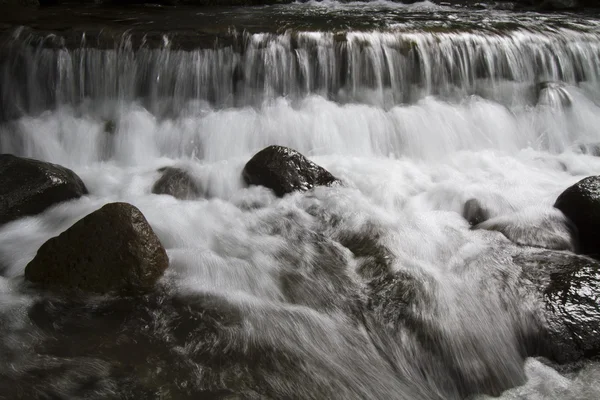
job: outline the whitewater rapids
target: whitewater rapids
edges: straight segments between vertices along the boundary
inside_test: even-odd
[[[57,163],[74,170],[86,184],[90,196],[56,206],[40,214],[0,226],[0,359],[0,388],[8,392],[10,379],[30,379],[32,369],[54,373],[34,384],[65,394],[86,377],[93,377],[98,398],[123,396],[110,359],[84,353],[87,331],[74,329],[51,346],[32,324],[32,308],[41,295],[23,288],[23,270],[43,243],[107,202],[122,201],[135,205],[143,212],[169,254],[170,267],[164,283],[167,293],[178,296],[207,295],[216,302],[218,333],[235,344],[214,347],[229,355],[264,347],[282,354],[280,370],[268,363],[264,371],[271,393],[294,393],[300,398],[457,398],[488,390],[501,390],[501,399],[600,399],[600,364],[591,361],[573,372],[534,358],[523,360],[515,330],[528,329],[527,310],[534,305],[529,297],[500,297],[502,283],[488,278],[502,271],[515,271],[507,256],[515,245],[499,232],[472,229],[462,214],[466,201],[476,197],[492,214],[522,228],[524,243],[547,248],[556,242],[555,232],[538,232],[541,221],[561,220],[552,204],[563,190],[586,176],[600,174],[600,158],[591,151],[600,143],[600,29],[593,18],[569,21],[574,26],[565,28],[521,25],[502,33],[489,30],[438,32],[399,24],[394,18],[405,13],[455,13],[452,9],[425,4],[411,8],[376,2],[374,10],[390,12],[385,30],[326,32],[290,29],[283,32],[231,33],[233,45],[219,44],[207,49],[176,49],[166,36],[162,47],[135,46],[131,35],[120,36],[114,48],[96,48],[88,43],[70,49],[56,36],[44,36],[20,27],[8,34],[0,67],[2,106],[0,151]],[[348,233],[368,236],[390,251],[392,271],[424,283],[423,300],[412,310],[431,323],[454,366],[447,371],[410,330],[379,337],[368,330],[384,326],[371,321],[357,328],[344,304],[365,286],[360,263],[338,239]],[[240,176],[244,164],[259,150],[271,144],[289,146],[303,153],[343,181],[345,186],[279,197],[262,187],[245,187]],[[178,338],[168,307],[151,309],[149,327],[138,327],[149,337],[163,343],[170,356],[149,353],[139,361],[167,371],[173,358],[183,366],[177,382],[159,382],[148,392],[169,397],[177,390],[213,390],[203,385],[217,374],[196,360],[194,337]],[[191,201],[150,193],[164,165],[185,168],[204,190],[205,198]],[[103,299],[96,306],[69,314],[59,303],[44,306],[60,332],[102,308]],[[359,7],[333,5],[293,5],[274,9],[283,13],[327,13],[358,13]],[[341,253],[339,271],[319,263],[321,239]],[[73,349],[53,358],[51,349],[71,340]],[[227,325],[229,319],[241,321],[237,331]],[[304,387],[295,380],[306,379],[312,386]]]

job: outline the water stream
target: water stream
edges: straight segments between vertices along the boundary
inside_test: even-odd
[[[552,248],[564,221],[552,204],[563,190],[585,176],[600,174],[600,159],[589,152],[600,140],[600,19],[592,15],[516,13],[444,7],[425,2],[407,6],[381,1],[366,4],[327,2],[253,8],[204,9],[131,7],[118,12],[97,6],[46,9],[4,22],[0,62],[0,151],[57,163],[73,169],[87,185],[90,195],[0,227],[0,398],[116,398],[457,399],[500,395],[502,399],[595,399],[600,397],[600,366],[593,362],[567,369],[523,354],[523,337],[534,334],[536,299],[520,283],[518,269],[509,256],[519,249],[499,232],[472,230],[462,214],[465,201],[477,197],[493,215],[523,227],[523,243]],[[96,298],[80,304],[39,293],[23,284],[23,270],[42,244],[100,206],[113,201],[127,201],[140,208],[167,249],[171,264],[160,291],[143,299]],[[244,186],[239,173],[252,155],[270,143],[294,147],[341,179],[346,185],[278,198],[265,188]],[[206,198],[186,201],[150,193],[160,167],[177,165],[190,173],[203,189]],[[347,243],[364,241],[364,254],[352,254]],[[537,230],[542,220],[552,225],[558,233]]]

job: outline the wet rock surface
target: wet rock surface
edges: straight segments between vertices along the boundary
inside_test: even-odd
[[[523,269],[523,276],[534,284],[540,294],[544,308],[542,309],[544,335],[541,350],[542,354],[560,363],[571,363],[584,359],[597,358],[600,353],[600,300],[600,262],[588,257],[576,255],[567,252],[530,250],[522,252],[513,257],[513,261]]]
[[[322,218],[311,228],[306,223],[315,217],[297,211],[262,219],[252,233],[282,239],[296,246],[283,246],[273,254],[278,291],[277,300],[262,301],[252,296],[243,301],[217,293],[172,293],[168,276],[165,284],[142,296],[78,300],[71,297],[50,297],[39,300],[27,311],[31,344],[22,353],[0,347],[0,364],[10,362],[13,368],[0,368],[0,389],[8,395],[16,394],[100,398],[113,397],[222,398],[358,398],[423,399],[465,398],[476,393],[496,394],[523,383],[522,363],[526,356],[543,355],[564,363],[594,355],[594,349],[580,350],[576,337],[589,338],[595,323],[576,327],[580,316],[592,309],[585,292],[596,268],[580,267],[585,274],[569,275],[574,260],[590,260],[567,253],[509,247],[520,255],[490,268],[490,258],[504,250],[495,248],[476,263],[442,277],[405,265],[398,260],[381,226],[369,223],[358,226],[336,222],[340,215],[324,215],[311,211]],[[422,374],[438,384],[433,392],[410,383],[412,374]],[[539,303],[528,302],[527,294],[539,298]],[[12,380],[19,384],[1,386],[3,381]],[[346,365],[362,365],[358,370],[346,369]],[[493,304],[500,304],[509,311],[494,309]],[[514,344],[532,340],[521,348]],[[535,330],[534,319],[544,331]],[[513,332],[520,325],[529,330]],[[445,284],[454,288],[446,293]],[[488,301],[497,296],[503,301]]]
[[[523,377],[519,362],[511,363],[522,358],[523,354],[508,352],[502,361],[487,351],[489,344],[477,337],[480,333],[467,322],[471,313],[480,311],[479,318],[490,320],[490,328],[495,314],[486,315],[469,297],[447,300],[460,316],[450,316],[439,298],[443,285],[433,276],[425,272],[415,270],[399,261],[388,246],[384,232],[375,225],[367,224],[356,230],[341,230],[333,237],[352,252],[356,261],[356,270],[363,284],[361,322],[380,355],[402,375],[400,365],[411,370],[418,370],[444,383],[440,389],[449,398],[465,398],[475,393],[498,395],[509,388],[523,383]],[[398,348],[406,339],[413,344],[414,358],[399,355],[406,351]],[[496,277],[485,276],[484,278],[499,285],[516,286],[515,282],[506,282]],[[498,292],[496,286],[483,291]],[[502,339],[510,343],[511,336]]]
[[[473,198],[466,201],[463,208],[463,217],[468,221],[471,226],[474,226],[485,221],[490,218],[490,213],[488,209],[486,209],[480,201],[474,198]]]
[[[110,203],[83,218],[57,237],[52,238],[42,245],[34,259],[25,268],[25,278],[44,287],[68,291],[99,293],[115,292],[130,293],[142,292],[152,289],[170,263],[164,248],[141,212],[135,207],[126,203]]]
[[[277,196],[281,197],[292,192],[309,190],[317,186],[330,186],[341,182],[325,169],[317,165],[295,150],[281,146],[269,146],[254,155],[244,168],[242,175],[245,182],[249,185],[258,185],[266,187],[274,191]]]
[[[518,245],[544,248],[555,250],[561,250],[576,251],[578,244],[578,238],[577,229],[566,216],[557,209],[541,210],[534,207],[519,212],[502,215],[485,221],[473,227],[473,229],[482,229],[500,232],[509,240]]]
[[[600,254],[600,176],[590,176],[578,182],[564,191],[557,199],[554,206],[565,214],[573,223],[577,229],[579,237],[579,251],[584,254],[596,255]]]
[[[191,177],[189,173],[179,168],[169,167],[165,167],[158,170],[161,174],[161,176],[155,183],[152,188],[152,193],[157,194],[167,194],[181,200],[188,200],[197,198],[202,196],[202,190],[198,183]]]
[[[88,193],[87,188],[78,176],[71,170],[58,165],[31,159],[19,157],[3,153],[0,157],[0,224],[8,222],[26,216],[38,214],[53,205],[66,201],[78,198]]]
[[[397,399],[430,399],[418,389],[394,376],[389,367],[372,352],[367,337],[338,319],[317,314],[298,307],[285,309],[275,305],[259,305],[251,310],[223,297],[213,294],[174,295],[168,292],[156,292],[134,300],[127,298],[113,298],[82,302],[66,299],[41,299],[28,310],[27,321],[37,334],[29,337],[30,345],[23,352],[11,352],[10,359],[2,358],[0,364],[10,361],[14,368],[0,368],[0,387],[8,398],[83,397],[93,399],[116,398],[155,398],[198,399],[248,398],[265,399],[294,398],[298,399],[337,398],[359,399],[370,397]],[[340,370],[338,362],[344,361],[349,356],[356,366],[367,360],[367,365],[354,371]],[[280,324],[295,328],[282,330]],[[348,373],[355,379],[344,379]],[[13,380],[13,385],[2,384]],[[32,361],[33,352],[39,352]]]

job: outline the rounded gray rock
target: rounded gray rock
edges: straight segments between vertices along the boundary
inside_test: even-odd
[[[18,157],[10,154],[1,154],[0,159],[0,224],[6,223],[25,216],[36,215],[51,206],[62,202],[78,198],[88,193],[87,188],[78,176],[71,170],[61,166],[32,159]]]
[[[163,274],[169,264],[168,256],[160,241],[139,209],[127,203],[110,203],[80,220],[60,235],[50,239],[42,245],[34,259],[25,268],[25,279],[53,289],[98,293],[116,292],[123,293],[143,292],[152,288]]]
[[[245,166],[242,175],[245,182],[249,185],[260,185],[273,190],[277,196],[281,197],[292,192],[309,190],[316,186],[329,186],[340,182],[339,180],[326,170],[308,159],[303,155],[295,150],[281,146],[272,145],[262,150],[253,156]]]

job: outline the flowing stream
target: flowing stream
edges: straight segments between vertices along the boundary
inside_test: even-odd
[[[595,15],[518,13],[491,9],[477,10],[439,6],[426,2],[407,6],[380,0],[366,4],[327,1],[253,8],[129,7],[117,11],[96,6],[60,7],[3,17],[0,53],[0,151],[61,164],[74,170],[87,185],[90,195],[0,227],[0,398],[38,398],[417,399],[600,399],[600,364],[589,362],[566,368],[523,354],[523,338],[536,330],[531,321],[536,299],[518,284],[517,268],[509,256],[519,249],[499,232],[472,229],[462,215],[465,202],[475,197],[495,216],[522,227],[521,244],[568,249],[560,233],[561,217],[552,204],[564,189],[586,176],[600,174],[600,58],[600,19]],[[122,200],[140,207],[167,250],[171,265],[159,292],[144,299],[96,298],[77,304],[32,290],[23,281],[23,270],[42,244],[103,204]],[[273,143],[298,150],[342,180],[344,187],[323,188],[278,199],[266,188],[243,186],[242,167],[257,151]],[[205,198],[185,201],[150,192],[164,165],[185,168],[203,189]],[[351,241],[364,241],[364,254],[353,254],[348,248]],[[375,266],[386,263],[386,279],[379,279]],[[537,229],[543,221],[552,229]]]

